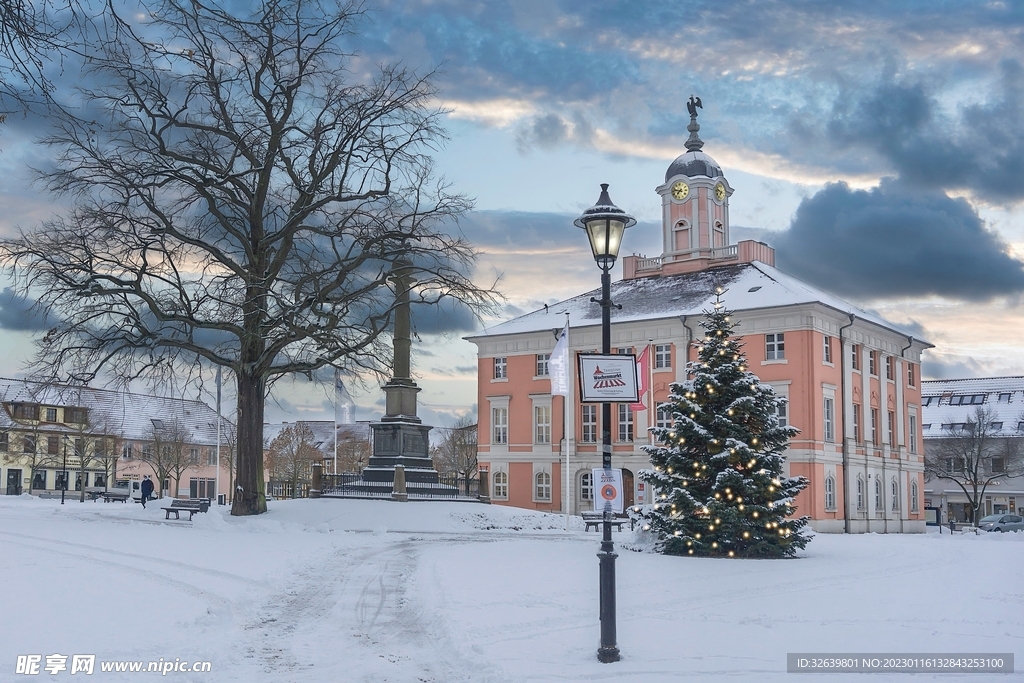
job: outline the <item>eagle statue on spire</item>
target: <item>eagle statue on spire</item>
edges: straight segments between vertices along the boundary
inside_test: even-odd
[[[687,109],[692,119],[697,117],[697,108],[703,108],[702,103],[700,98],[692,95],[687,103]]]

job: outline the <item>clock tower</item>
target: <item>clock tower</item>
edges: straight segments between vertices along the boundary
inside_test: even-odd
[[[676,158],[667,169],[664,183],[655,189],[662,199],[663,252],[660,258],[624,257],[624,279],[655,275],[691,272],[719,265],[757,260],[774,266],[774,250],[764,243],[748,240],[735,244],[730,240],[729,200],[734,191],[717,162],[702,150],[704,143],[699,137],[698,110],[703,107],[700,98],[692,96],[686,105],[691,118],[687,129],[690,134],[685,144],[686,152]]]

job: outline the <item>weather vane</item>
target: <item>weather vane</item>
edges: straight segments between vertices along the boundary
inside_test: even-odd
[[[702,103],[700,98],[692,95],[687,103],[687,109],[692,119],[697,117],[697,108],[703,108]]]

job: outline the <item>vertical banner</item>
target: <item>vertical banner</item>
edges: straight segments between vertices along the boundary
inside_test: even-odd
[[[622,469],[613,469],[593,468],[592,475],[595,486],[595,510],[602,511],[609,505],[612,512],[623,513]]]
[[[336,371],[335,386],[335,421],[336,425],[343,424],[355,424],[355,404],[341,378],[340,371]]]
[[[567,397],[569,393],[569,350],[568,345],[569,325],[568,318],[561,335],[557,341],[549,360],[549,371],[552,395],[559,395]]]

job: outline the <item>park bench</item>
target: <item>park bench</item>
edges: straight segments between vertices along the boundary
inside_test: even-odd
[[[162,507],[161,509],[165,510],[165,519],[169,519],[170,514],[175,514],[175,519],[180,519],[180,512],[189,512],[189,520],[190,522],[195,513],[208,511],[209,505],[209,499],[193,499],[191,500],[173,500],[170,507]]]
[[[590,529],[599,530],[603,522],[603,511],[585,511],[581,513],[585,524],[585,531],[589,531]],[[618,514],[613,517],[610,523],[616,530],[621,531],[623,524],[630,520],[625,514]]]
[[[122,492],[102,492],[101,495],[105,503],[108,503],[114,501],[126,503],[130,496],[129,492],[120,493]]]

